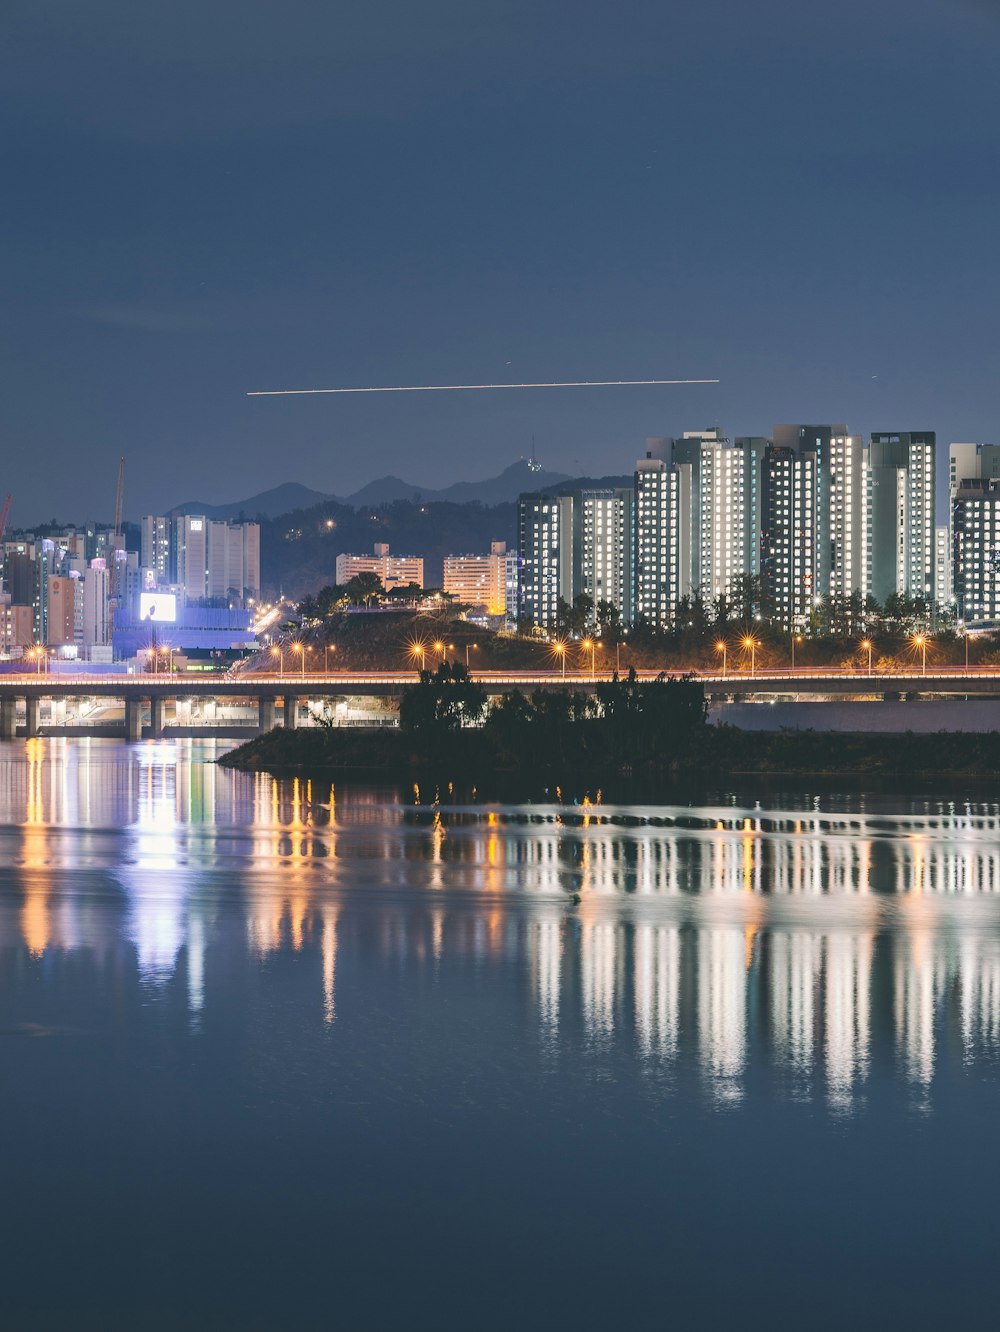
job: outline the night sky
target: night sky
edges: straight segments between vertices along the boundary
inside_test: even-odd
[[[2,394],[0,493],[15,492],[13,522],[111,515],[117,455],[127,455],[129,517],[192,499],[225,502],[290,479],[342,494],[388,471],[429,486],[492,475],[535,445],[545,466],[569,472],[628,471],[645,438],[718,423],[733,433],[767,433],[775,421],[846,421],[852,429],[937,429],[940,441],[997,439],[1000,5],[972,0],[673,0],[538,0],[316,1],[294,0],[7,0],[0,11]],[[718,387],[248,400],[256,387],[718,375]]]

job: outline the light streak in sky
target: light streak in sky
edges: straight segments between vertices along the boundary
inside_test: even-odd
[[[347,387],[308,389],[291,389],[249,391],[246,396],[294,396],[328,394],[478,391],[512,389],[554,389],[559,388],[710,384],[720,383],[719,379],[647,379],[631,381],[568,381],[545,383],[510,383]]]

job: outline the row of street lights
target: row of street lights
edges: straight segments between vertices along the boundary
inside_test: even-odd
[[[419,659],[421,671],[425,666],[425,661],[428,648],[439,654],[443,664],[446,660],[448,652],[456,651],[456,645],[452,643],[446,643],[442,641],[436,641],[432,644],[418,642],[411,644],[409,651],[412,656]],[[466,669],[470,668],[470,652],[478,650],[479,644],[474,642],[464,644]]]
[[[315,650],[312,646],[296,641],[289,645],[292,652],[298,654],[300,658],[300,674],[305,677],[306,661],[307,655]],[[270,649],[271,656],[277,658],[279,666],[279,678],[284,678],[284,649],[279,645],[273,645]],[[323,647],[324,657],[324,672],[329,673],[329,654],[336,651],[336,644],[328,644]]]
[[[912,637],[912,645],[921,651],[922,674],[926,675],[926,657],[929,638],[927,634],[917,634]],[[760,642],[751,635],[747,635],[741,641],[743,648],[750,653],[751,676],[755,675],[756,659],[756,649]],[[873,673],[872,664],[873,644],[871,639],[863,639],[860,644],[861,649],[867,651],[867,672],[870,677]],[[727,675],[728,644],[722,639],[716,643],[716,651],[722,654],[722,676]],[[791,667],[795,671],[795,645],[804,641],[802,635],[794,634],[791,637]],[[968,635],[965,635],[966,669],[968,669]]]

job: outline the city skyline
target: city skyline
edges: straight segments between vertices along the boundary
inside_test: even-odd
[[[995,440],[994,158],[991,97],[1000,26],[987,5],[936,0],[848,3],[806,16],[789,0],[748,8],[723,0],[697,5],[463,7],[441,0],[419,18],[407,5],[335,16],[312,5],[216,2],[209,17],[190,0],[142,15],[96,0],[81,19],[67,5],[17,7],[0,18],[9,208],[4,214],[5,412],[1,491],[15,494],[15,521],[31,522],[78,501],[93,515],[110,508],[116,457],[129,456],[129,511],[150,512],[166,478],[200,474],[207,499],[231,495],[235,476],[252,492],[294,475],[341,493],[380,473],[476,475],[475,459],[539,451],[549,465],[575,474],[626,441],[721,422],[761,435],[773,419],[849,420],[871,432],[914,421],[946,440]],[[246,399],[247,388],[277,384],[383,384],[676,377],[718,375],[720,385],[423,399]]]

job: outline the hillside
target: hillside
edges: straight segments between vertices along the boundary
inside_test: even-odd
[[[281,591],[295,600],[335,580],[335,564],[338,553],[369,553],[376,542],[387,542],[394,553],[424,556],[426,582],[430,586],[440,585],[445,554],[488,551],[491,540],[503,540],[512,545],[516,535],[516,505],[512,502],[491,506],[474,503],[461,504],[444,502],[416,503],[409,499],[383,506],[355,508],[339,502],[328,502],[288,513],[262,523],[261,538],[262,580],[265,596]]]

